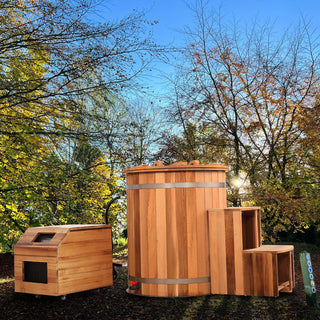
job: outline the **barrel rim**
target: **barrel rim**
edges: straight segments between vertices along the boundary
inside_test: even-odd
[[[169,172],[192,171],[225,171],[223,172],[229,171],[229,167],[217,163],[213,163],[205,165],[198,165],[182,163],[173,163],[175,164],[167,165],[168,166],[159,165],[149,166],[144,164],[133,168],[125,168],[123,171],[124,174],[133,173],[165,172]]]

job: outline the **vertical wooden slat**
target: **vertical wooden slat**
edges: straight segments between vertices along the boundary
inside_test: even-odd
[[[140,228],[139,232],[140,238],[141,275],[142,278],[148,278],[150,274],[150,268],[152,269],[153,266],[149,266],[149,241],[145,241],[149,238],[149,228],[148,224],[149,220],[148,218],[149,214],[150,194],[150,190],[139,190],[139,195],[140,199],[139,203],[140,221]],[[148,295],[150,294],[150,289],[148,285],[144,283],[141,283],[141,294]],[[148,178],[146,174],[139,174],[139,184],[150,183]],[[150,214],[152,215],[152,211]]]
[[[254,287],[253,268],[253,259],[252,261],[253,255],[249,253],[245,253],[243,254],[244,264],[243,274],[244,284],[244,295],[253,295],[254,293]]]
[[[235,267],[234,246],[234,234],[233,230],[234,226],[233,221],[233,216],[232,212],[226,210],[225,215],[225,231],[226,253],[227,275],[227,280],[228,294],[235,294]]]
[[[134,232],[133,237],[134,241],[131,253],[134,257],[134,264],[131,265],[134,266],[135,273],[132,273],[137,277],[141,277],[141,230],[140,221],[141,217],[140,206],[140,191],[138,190],[132,190],[132,197],[134,200],[133,206],[134,210],[132,214],[134,226],[132,226],[133,234]],[[139,183],[139,175],[134,175],[133,183]]]
[[[192,188],[188,188],[186,191],[186,216],[187,232],[186,236],[187,244],[187,249],[188,271],[187,278],[198,278],[198,272],[197,249],[197,219],[196,196],[196,189]],[[198,292],[198,284],[188,284],[188,295],[196,295]],[[195,181],[195,172],[186,171],[186,182],[191,181]]]
[[[141,278],[141,268],[140,245],[140,222],[139,199],[139,190],[128,190],[127,195],[127,204],[128,202],[127,211],[127,224],[128,246],[128,269],[129,275],[134,275]],[[127,177],[127,185],[138,183],[139,176],[137,174],[133,174]]]
[[[259,219],[257,210],[255,210],[253,211],[254,217],[254,226],[253,231],[255,236],[255,240],[254,247],[258,248],[261,244],[260,224],[260,220]]]
[[[176,193],[175,189],[166,189],[166,220],[167,224],[166,228],[167,232],[166,236],[167,238],[167,273],[168,279],[179,279],[179,269],[178,248],[177,225],[177,216],[176,197]],[[168,285],[168,296],[178,296],[178,285]],[[167,183],[173,183],[175,180],[175,173],[168,172],[165,177]]]
[[[218,189],[219,199],[219,208],[226,208],[227,206],[227,197],[226,188],[220,188]],[[218,171],[217,173],[218,177],[217,181],[222,183],[226,183],[226,176],[224,171]]]
[[[257,209],[258,221],[258,232],[259,242],[259,246],[263,245],[262,244],[261,229],[261,210],[259,209]]]
[[[211,294],[228,294],[227,275],[227,266],[225,234],[226,229],[225,226],[225,218],[223,209],[209,210],[209,232],[210,254],[210,266],[211,288]]]
[[[243,254],[242,231],[242,223],[241,210],[237,209],[237,210],[232,211],[233,217],[233,222],[234,244],[234,254],[235,276],[235,294],[239,295],[243,295],[244,293],[243,264]]]
[[[157,224],[156,205],[156,197],[157,189],[151,189],[149,190],[144,190],[148,195],[148,200],[145,214],[147,217],[147,221],[148,238],[143,240],[148,242],[148,270],[146,274],[146,278],[157,279],[158,273],[158,266],[159,262],[158,259],[157,244],[157,240],[158,234],[161,234],[161,229],[160,231]],[[150,296],[158,296],[158,284],[148,284]],[[145,183],[152,184],[156,182],[156,175],[154,174],[152,175],[148,174],[148,177]]]
[[[293,287],[294,289],[295,281],[294,265],[294,256],[293,251],[294,250],[290,251],[290,255],[291,271],[291,282],[290,286],[291,290],[290,292],[292,292]]]
[[[167,259],[167,232],[166,209],[166,189],[156,189],[155,192],[155,201],[156,223],[156,231],[155,229],[156,237],[157,269],[157,273],[156,278],[161,279],[167,279],[168,276],[167,271],[168,262]],[[160,285],[156,287],[158,290],[157,295],[162,296],[168,296],[168,285]],[[165,183],[165,174],[161,172],[157,172],[155,176],[155,183]]]
[[[188,278],[188,256],[187,233],[187,217],[186,215],[187,211],[186,202],[187,204],[186,189],[182,188],[175,189],[176,193],[176,202],[177,224],[178,251],[179,267],[179,279]],[[175,182],[180,183],[186,182],[186,172],[175,172]],[[184,285],[179,285],[179,296],[188,296],[188,284]]]
[[[195,191],[196,211],[197,215],[196,219],[197,223],[197,227],[196,232],[197,238],[196,242],[197,246],[197,266],[198,270],[196,275],[201,278],[210,277],[209,254],[208,224],[208,217],[206,201],[205,196],[205,188],[197,188]],[[198,290],[199,294],[210,294],[210,283],[209,282],[205,283],[198,283]],[[195,181],[205,182],[207,173],[205,172],[195,172]]]
[[[262,269],[261,271],[260,264],[259,255],[255,254],[252,254],[252,268],[253,272],[252,276],[253,280],[253,289],[254,287],[253,295],[259,296],[260,294],[261,296],[261,291],[262,291],[260,287],[261,285],[261,274],[263,271]]]
[[[278,273],[278,263],[277,254],[272,254],[272,265],[270,269],[272,270],[270,270],[272,273],[272,286],[270,290],[270,296],[277,296],[279,295],[278,286],[279,282]]]

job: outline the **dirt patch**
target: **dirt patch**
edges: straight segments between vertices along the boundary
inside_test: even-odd
[[[312,320],[320,319],[319,312],[310,308],[306,303],[299,259],[299,253],[303,250],[310,252],[312,260],[316,285],[320,290],[320,248],[312,245],[295,244],[295,261],[296,285],[293,294],[281,293],[279,297],[275,298],[215,295],[187,298],[154,298],[135,296],[126,293],[127,285],[127,268],[117,266],[118,276],[112,287],[71,294],[63,301],[58,297],[42,296],[39,300],[32,295],[14,293],[14,280],[0,283],[0,319],[246,319],[264,320],[271,319],[308,319]],[[13,256],[0,255],[0,274],[8,278],[13,275]],[[120,260],[125,262],[125,256]]]
[[[9,278],[14,276],[14,271],[13,267],[14,263],[14,257],[13,255],[9,253],[4,253],[6,254],[0,254],[0,279],[5,278]]]

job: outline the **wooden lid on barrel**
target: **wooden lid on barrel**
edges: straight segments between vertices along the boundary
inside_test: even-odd
[[[149,166],[145,164],[132,168],[127,168],[122,171],[127,174],[129,173],[150,172],[165,172],[188,171],[226,171],[230,170],[228,166],[224,166],[218,163],[210,163],[202,166],[198,160],[194,160],[189,163],[185,162],[178,162],[168,165],[163,165],[161,161],[156,161],[153,166]]]

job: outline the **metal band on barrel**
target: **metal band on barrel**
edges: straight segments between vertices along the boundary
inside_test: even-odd
[[[181,183],[164,183],[144,184],[135,184],[127,185],[127,190],[151,189],[164,189],[185,188],[226,188],[226,183],[222,182],[185,182]]]
[[[150,284],[158,284],[173,285],[188,284],[203,283],[210,282],[210,277],[192,278],[171,279],[163,279],[145,278],[141,278],[137,277],[129,276],[129,281],[137,281],[141,283]]]

